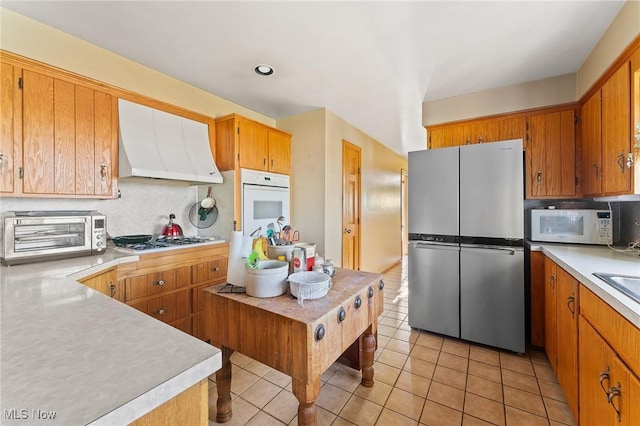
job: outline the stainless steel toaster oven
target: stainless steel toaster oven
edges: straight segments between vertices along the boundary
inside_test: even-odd
[[[10,265],[96,254],[103,252],[106,248],[106,216],[98,211],[12,211],[5,214],[3,220],[3,243],[1,260],[5,264]]]

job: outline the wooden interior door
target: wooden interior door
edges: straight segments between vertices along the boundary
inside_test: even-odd
[[[408,171],[403,169],[401,172],[401,198],[402,196],[401,205],[401,252],[402,256],[408,256],[408,225],[407,227],[408,219]]]
[[[360,181],[361,149],[353,144],[343,140],[343,168],[342,172],[343,178],[342,249],[342,267],[350,269],[359,270],[360,248]]]

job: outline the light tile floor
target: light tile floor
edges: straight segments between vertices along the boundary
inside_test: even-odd
[[[523,356],[430,333],[412,330],[407,323],[407,271],[405,261],[384,275],[385,289],[384,311],[379,320],[378,345],[374,367],[374,387],[367,388],[360,385],[361,373],[337,361],[323,374],[321,392],[316,402],[318,425],[485,425],[550,426],[575,424],[561,389],[544,353],[536,350],[529,351]],[[232,394],[233,418],[225,425],[297,425],[297,401],[293,394],[289,377],[237,352],[232,355]],[[209,411],[210,425],[215,425],[217,393],[214,374],[210,379]]]

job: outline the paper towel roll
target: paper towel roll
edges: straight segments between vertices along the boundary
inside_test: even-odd
[[[232,285],[245,287],[246,271],[246,259],[251,250],[252,239],[248,236],[243,236],[242,231],[232,231],[230,239],[230,243],[227,273],[227,282]]]

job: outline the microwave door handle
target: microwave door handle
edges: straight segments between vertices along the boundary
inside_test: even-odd
[[[77,233],[41,233],[39,234],[35,233],[30,235],[17,236],[13,238],[17,241],[31,241],[48,240],[61,238],[77,237],[81,235]]]

